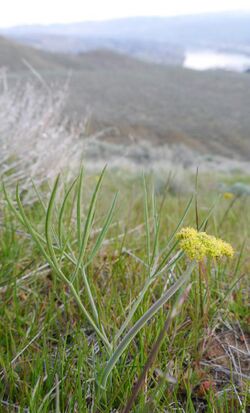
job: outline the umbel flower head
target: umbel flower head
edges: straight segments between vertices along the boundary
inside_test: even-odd
[[[235,195],[231,192],[224,192],[223,195],[224,199],[230,200],[235,198]]]
[[[199,232],[193,228],[189,227],[182,229],[178,234],[177,232],[177,237],[180,241],[180,247],[186,254],[190,259],[200,261],[206,257],[219,258],[223,256],[232,257],[234,253],[232,246],[228,243],[224,241],[213,236],[209,235],[205,232]]]

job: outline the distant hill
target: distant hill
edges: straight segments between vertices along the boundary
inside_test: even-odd
[[[165,143],[186,145],[203,153],[213,153],[246,159],[250,159],[250,121],[249,117],[250,97],[250,75],[218,71],[197,72],[172,66],[157,65],[136,60],[127,56],[104,50],[85,53],[77,56],[50,53],[34,49],[0,38],[0,66],[9,67],[9,80],[18,79],[24,81],[33,76],[24,61],[30,65],[50,84],[64,85],[70,71],[69,97],[66,106],[66,113],[72,118],[84,119],[87,109],[91,114],[88,125],[89,133],[108,127],[113,127],[106,135],[108,140],[127,142],[145,139],[156,145]]]
[[[108,50],[128,55],[142,60],[171,65],[182,65],[184,58],[184,49],[181,47],[174,46],[162,41],[160,42],[154,40],[109,38],[101,37],[84,37],[76,35],[54,34],[46,34],[48,33],[38,34],[33,33],[29,35],[17,35],[9,34],[9,38],[10,38],[26,45],[29,45],[38,49],[59,53],[77,54],[85,52],[102,49]]]
[[[0,36],[0,67],[3,66],[7,67],[11,72],[15,72],[19,73],[28,71],[24,61],[28,62],[38,69],[44,71],[52,71],[60,69],[62,65],[59,56],[55,55],[54,56],[50,53],[44,51],[40,51],[30,47],[23,45],[21,45],[15,42]]]
[[[164,60],[164,58],[169,62],[179,62],[184,50],[188,48],[209,48],[250,53],[250,13],[236,12],[204,14],[191,16],[165,17],[138,17],[96,22],[83,22],[68,24],[56,24],[44,26],[27,26],[15,27],[2,31],[5,35],[18,39],[24,42],[44,49],[76,52],[89,50],[95,48],[109,47],[113,50],[122,51],[137,56],[145,56]]]

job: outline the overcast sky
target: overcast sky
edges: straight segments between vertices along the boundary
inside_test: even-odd
[[[40,23],[40,24],[83,21],[90,20],[102,20],[122,17],[135,16],[165,16],[183,14],[187,14],[233,10],[250,10],[250,0],[175,0],[171,1],[165,0],[69,0],[1,0],[0,15],[0,27],[6,27],[14,25]]]

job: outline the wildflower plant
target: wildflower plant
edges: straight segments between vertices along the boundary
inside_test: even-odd
[[[101,249],[111,225],[117,200],[117,195],[115,195],[101,225],[101,228],[93,243],[92,236],[94,232],[96,210],[105,171],[104,169],[98,179],[87,207],[83,209],[83,191],[84,175],[82,169],[79,175],[65,191],[62,200],[58,203],[60,178],[56,178],[47,206],[39,196],[39,192],[36,188],[38,199],[44,210],[44,227],[43,231],[32,223],[23,206],[18,186],[16,190],[16,198],[15,202],[11,200],[6,190],[4,189],[6,201],[16,217],[30,235],[58,279],[67,286],[75,300],[82,314],[94,331],[106,350],[107,358],[106,366],[102,366],[96,377],[100,389],[105,389],[108,378],[122,355],[139,332],[170,299],[184,288],[196,266],[197,262],[208,256],[215,258],[223,256],[231,257],[233,253],[232,247],[223,241],[191,228],[185,228],[180,230],[192,204],[192,196],[180,220],[174,231],[167,240],[162,250],[159,245],[160,215],[157,209],[155,196],[153,190],[151,196],[151,203],[146,182],[144,178],[144,207],[146,246],[146,260],[142,262],[146,270],[147,275],[139,293],[129,308],[124,320],[120,327],[112,337],[106,329],[102,318],[102,314],[97,304],[94,291],[89,280],[89,267]],[[162,294],[149,308],[145,310],[137,321],[133,323],[134,315],[140,307],[145,295],[159,276],[164,276],[168,287]],[[171,277],[184,253],[190,260],[180,276]],[[86,292],[88,304],[83,301],[80,287],[82,283]],[[71,213],[68,217],[67,208],[69,203]],[[207,221],[203,221],[200,230],[204,227]],[[75,220],[72,218],[75,210]]]

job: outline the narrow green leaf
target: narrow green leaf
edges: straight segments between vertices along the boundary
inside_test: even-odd
[[[155,302],[143,315],[134,325],[128,332],[122,340],[111,357],[106,366],[103,373],[101,383],[101,387],[105,388],[108,377],[110,373],[123,353],[136,335],[167,301],[186,283],[190,276],[196,265],[196,262],[191,262],[188,267],[184,274],[177,280],[175,284],[168,289],[162,296],[162,297]]]
[[[98,252],[106,235],[111,223],[113,216],[116,204],[118,194],[116,194],[114,198],[109,211],[107,215],[101,231],[99,234],[95,244],[88,259],[88,264],[92,261],[94,257]]]
[[[92,226],[94,218],[96,206],[97,197],[99,192],[104,175],[106,168],[105,166],[99,178],[93,193],[87,215],[86,222],[84,228],[84,232],[81,241],[81,245],[77,264],[74,275],[73,276],[73,280],[74,280],[78,272],[84,257]]]
[[[149,214],[148,196],[145,175],[143,176],[144,192],[144,214],[146,233],[146,239],[147,257],[147,262],[150,267],[151,255],[151,254],[150,249],[151,251],[150,244],[151,244],[150,239],[150,233]]]
[[[79,250],[81,247],[82,229],[82,221],[81,217],[82,209],[82,195],[83,177],[83,168],[81,168],[81,169],[78,182],[77,201],[77,232],[78,244]]]
[[[67,203],[67,202],[72,191],[73,190],[78,179],[78,176],[72,183],[66,193],[64,197],[62,205],[59,212],[58,225],[58,231],[59,243],[62,247],[63,240],[62,242],[63,234],[63,218],[65,211]]]
[[[37,187],[33,180],[34,179],[31,179],[32,185],[34,190],[41,205],[43,210],[44,214],[46,214],[46,206]]]
[[[52,234],[52,225],[53,227],[52,220],[53,210],[59,182],[60,176],[58,175],[55,182],[49,201],[47,209],[46,217],[45,222],[45,235],[49,252],[50,254],[51,259],[56,267],[58,268],[58,264],[56,256],[53,245]]]

